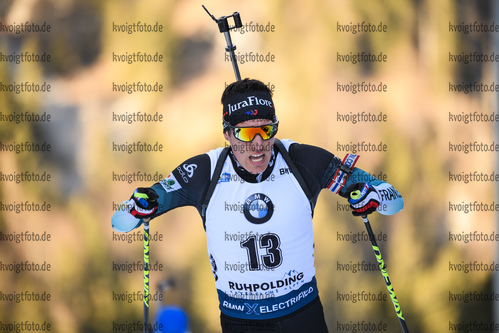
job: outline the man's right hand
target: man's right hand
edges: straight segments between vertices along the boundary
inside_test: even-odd
[[[352,214],[355,216],[362,216],[370,214],[376,211],[379,205],[381,200],[379,194],[373,186],[366,183],[356,183],[352,184],[345,190],[348,196],[348,201],[352,210]],[[352,193],[356,193],[356,198],[352,197]]]
[[[148,219],[156,212],[158,208],[158,204],[157,200],[159,197],[157,193],[153,189],[149,188],[142,188],[138,187],[134,192],[130,199],[129,204],[132,208],[131,208],[130,212],[134,217],[143,219],[147,218]]]

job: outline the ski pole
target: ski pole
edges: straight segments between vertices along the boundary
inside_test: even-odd
[[[386,267],[379,248],[376,241],[375,236],[372,229],[367,215],[363,215],[361,216],[369,236],[374,253],[379,264],[379,266],[387,288],[401,326],[404,333],[409,333],[399,302],[397,298],[391,281],[388,275]],[[350,197],[353,199],[359,199],[361,191],[357,190],[350,193]]]
[[[226,40],[227,46],[225,50],[229,52],[235,75],[237,81],[241,81],[241,78],[235,54],[236,46],[232,44],[230,34],[230,30],[242,27],[242,23],[239,12],[235,12],[231,15],[221,17],[217,19],[210,13],[204,5],[202,6],[208,14],[218,25],[220,32],[224,34]],[[234,21],[234,26],[229,26],[228,18],[233,17]]]
[[[149,300],[150,296],[149,291],[149,234],[150,236],[149,229],[149,218],[144,219],[144,270],[143,275],[144,291],[143,302],[144,300],[143,307],[144,314],[143,323],[143,333],[150,333],[149,326]]]

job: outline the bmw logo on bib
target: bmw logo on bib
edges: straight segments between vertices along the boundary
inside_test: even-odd
[[[250,196],[245,200],[243,210],[245,218],[252,223],[257,224],[261,224],[267,222],[271,218],[273,214],[274,206],[272,202],[269,197],[261,193],[257,193]]]

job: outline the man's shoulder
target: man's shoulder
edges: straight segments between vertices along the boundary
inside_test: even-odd
[[[201,155],[203,155],[208,156],[211,160],[215,160],[215,164],[216,162],[216,161],[221,154],[224,149],[229,147],[219,147],[214,149],[213,149]]]
[[[323,148],[309,144],[299,143],[293,140],[289,139],[279,139],[282,143],[291,156],[292,160],[310,160],[312,161],[316,159],[330,159],[334,157],[334,154]]]
[[[288,152],[289,152],[290,146],[293,144],[298,144],[298,143],[290,139],[279,139],[280,143],[281,142]]]
[[[184,161],[182,164],[190,164],[194,163],[197,164],[201,164],[204,168],[208,168],[210,166],[212,171],[214,169],[218,160],[224,149],[229,148],[228,146],[224,147],[221,147],[215,148],[204,153],[199,154],[192,157]]]

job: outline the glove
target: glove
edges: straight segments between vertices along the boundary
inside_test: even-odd
[[[130,212],[134,217],[139,218],[148,218],[156,212],[158,208],[158,204],[157,200],[159,197],[157,193],[153,189],[149,188],[142,188],[138,187],[134,192],[129,201],[129,205],[132,207]]]
[[[352,214],[355,216],[362,216],[367,215],[373,213],[377,209],[380,204],[381,199],[374,187],[366,183],[356,183],[351,185],[345,190],[348,197],[348,201],[352,210]]]

